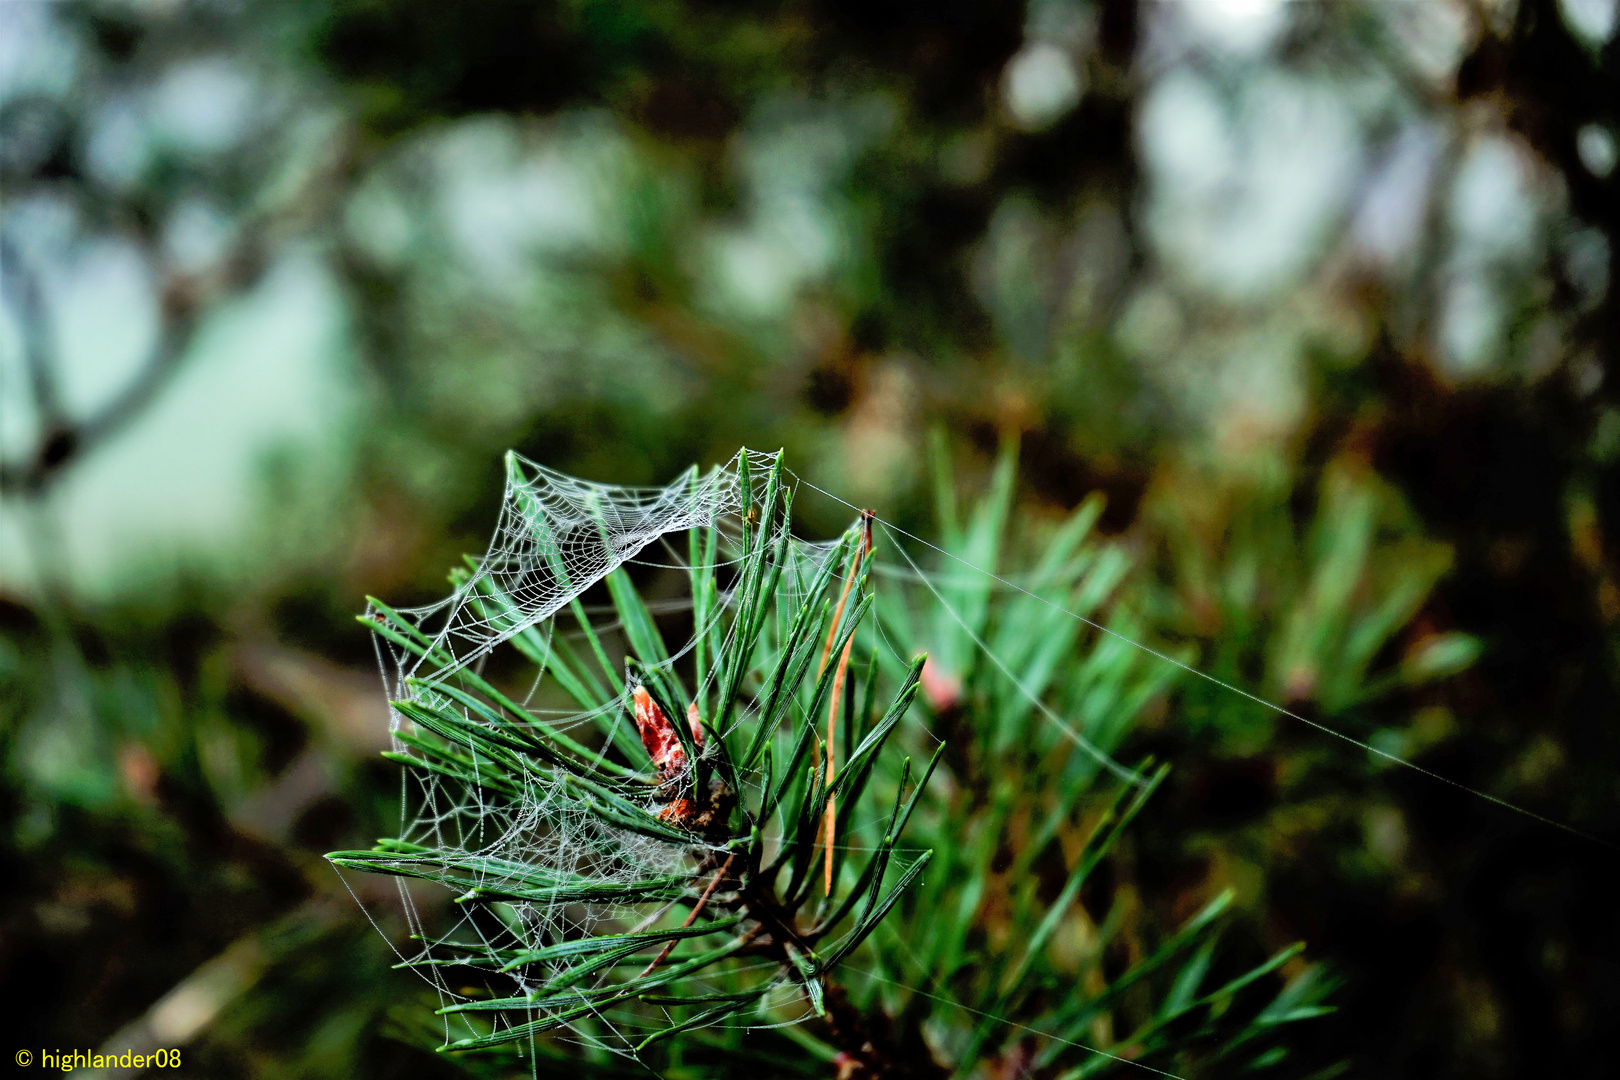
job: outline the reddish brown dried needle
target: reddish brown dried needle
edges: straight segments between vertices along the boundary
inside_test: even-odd
[[[841,695],[854,639],[851,634],[841,653],[831,690],[826,743],[827,759],[826,781],[830,788],[836,776],[836,722]],[[872,511],[862,511],[864,533],[862,546],[853,554],[839,602],[835,609],[820,668],[824,671],[845,605],[859,569],[872,549]],[[829,795],[824,822],[824,893],[830,897],[832,887],[836,817],[836,796]]]

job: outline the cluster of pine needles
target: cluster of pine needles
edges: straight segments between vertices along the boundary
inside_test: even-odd
[[[413,1012],[400,1022],[480,1075],[543,1075],[582,1057],[603,1074],[865,1077],[1203,1075],[1237,1066],[1264,1069],[1284,1061],[1283,1025],[1322,1013],[1329,983],[1291,947],[1266,958],[1224,956],[1216,940],[1232,895],[1218,894],[1182,926],[1159,931],[1145,918],[1121,846],[1167,769],[1102,767],[1171,675],[1049,605],[999,590],[988,575],[936,575],[879,558],[868,514],[830,545],[795,540],[780,458],[763,474],[745,452],[735,462],[742,512],[687,531],[684,555],[640,586],[621,565],[542,625],[524,625],[519,605],[474,563],[452,579],[523,663],[460,662],[411,619],[375,602],[367,621],[388,647],[434,673],[402,686],[396,750],[425,806],[402,836],[328,857],[339,867],[435,882],[449,903],[426,902],[406,887],[419,949],[403,959],[439,991],[438,1020]],[[1129,632],[1128,615],[1110,603],[1129,567],[1123,553],[1092,535],[1099,505],[1088,501],[1034,553],[1031,589]],[[992,570],[1002,559],[1012,492],[1009,464],[963,528],[946,525],[946,549]],[[643,595],[683,576],[679,603]]]

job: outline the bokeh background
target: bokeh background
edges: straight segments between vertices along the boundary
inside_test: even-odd
[[[750,447],[777,448],[811,481],[930,536],[932,471],[971,494],[1001,448],[1017,448],[1022,517],[1038,520],[1104,492],[1104,529],[1135,553],[1132,589],[1148,635],[1215,674],[1442,774],[1608,841],[1620,841],[1620,310],[1616,304],[1620,74],[1616,0],[1092,2],[600,0],[5,0],[0,3],[0,959],[9,1033],[26,1046],[185,1046],[190,1076],[449,1076],[434,1055],[388,1037],[410,981],[319,854],[388,833],[399,791],[369,639],[353,620],[368,592],[402,604],[440,596],[446,567],[485,543],[497,511],[504,449],[604,482],[653,483]],[[1181,679],[1134,741],[1176,767],[1132,843],[1146,907],[1171,920],[1220,884],[1239,889],[1238,935],[1269,949],[1300,938],[1340,981],[1336,1013],[1293,1032],[1299,1076],[1612,1076],[1620,987],[1616,851],[1497,808],[1214,688]],[[839,507],[803,498],[800,527],[813,536],[842,526]]]

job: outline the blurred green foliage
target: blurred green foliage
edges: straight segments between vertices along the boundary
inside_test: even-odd
[[[370,649],[351,621],[368,593],[410,604],[439,594],[441,570],[488,537],[504,448],[595,480],[652,484],[750,445],[783,446],[813,482],[1021,582],[1080,574],[1097,621],[1296,713],[1597,836],[1614,837],[1620,665],[1620,392],[1616,388],[1620,60],[1610,4],[1569,0],[1284,5],[1040,0],[1025,5],[787,0],[767,4],[349,0],[207,3],[0,4],[0,819],[9,892],[0,916],[0,966],[19,1030],[42,1045],[142,1045],[174,988],[213,988],[185,1060],[202,1075],[430,1075],[449,1068],[421,1045],[417,991],[317,857],[397,830],[398,773],[375,759],[385,722]],[[1211,979],[1300,940],[1341,985],[1333,1013],[1293,1027],[1277,1070],[1395,1076],[1608,1075],[1605,1018],[1620,1009],[1613,860],[1129,650],[910,549],[946,601],[1045,701],[1131,761],[1147,753],[1173,767],[1017,986],[958,961],[1010,943],[1069,880],[1079,835],[1068,824],[1039,852],[1024,846],[1087,769],[895,554],[881,627],[934,654],[963,697],[948,763],[961,799],[917,817],[931,845],[984,887],[965,940],[942,920],[924,961],[957,1001],[1045,1025],[1067,979],[1114,978],[1231,888]],[[873,978],[859,999],[959,1049],[981,1038],[987,1076],[1016,1074],[1059,1044],[1014,1035]],[[848,509],[805,497],[798,516],[808,536],[841,530]],[[881,977],[918,986],[919,968],[880,934]],[[1112,1039],[1178,991],[1123,998]],[[928,489],[994,494],[966,523]],[[1052,569],[1039,560],[1071,541],[1093,561]],[[396,936],[385,895],[359,889],[366,910]]]

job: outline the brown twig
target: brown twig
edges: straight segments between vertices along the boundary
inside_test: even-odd
[[[734,851],[718,870],[683,924],[682,928],[690,927],[704,908],[706,904],[731,866],[736,856]],[[643,978],[657,968],[675,947],[677,940],[672,938],[653,960],[636,978]]]
[[[240,295],[260,280],[276,251],[279,241],[300,226],[324,227],[341,200],[332,196],[346,192],[363,163],[353,139],[346,136],[323,166],[311,172],[300,189],[243,218],[236,241],[209,269],[198,272],[168,271],[159,289],[159,332],[137,373],[108,401],[88,416],[69,415],[62,400],[58,369],[62,363],[51,333],[51,311],[39,276],[16,244],[0,237],[0,302],[13,307],[23,337],[23,360],[38,419],[37,444],[21,460],[0,460],[0,488],[38,498],[75,462],[124,431],[169,387],[182,367],[204,316],[224,301]],[[85,182],[74,186],[84,219],[117,229],[146,249],[153,269],[161,271],[167,262],[156,255],[157,239],[137,206]]]

